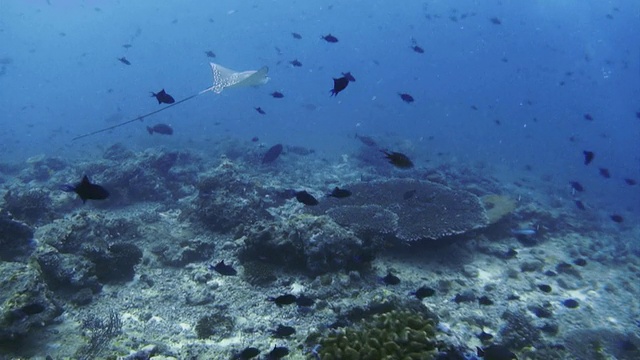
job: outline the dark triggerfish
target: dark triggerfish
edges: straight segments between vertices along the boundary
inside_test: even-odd
[[[109,193],[106,189],[99,185],[93,184],[90,182],[87,175],[84,175],[81,182],[75,185],[65,185],[61,186],[61,190],[68,192],[75,192],[81,198],[84,204],[88,200],[103,200],[109,197]]]
[[[170,126],[166,124],[160,123],[161,124],[157,124],[152,127],[147,126],[147,130],[150,135],[152,135],[155,133],[166,135],[171,135],[173,134],[173,130]]]
[[[165,103],[166,104],[171,104],[175,102],[175,99],[170,95],[166,93],[164,89],[163,88],[160,92],[156,93],[151,92],[151,96],[156,98],[159,104]]]
[[[277,144],[273,146],[264,154],[262,161],[263,165],[264,164],[270,163],[274,161],[279,157],[283,150],[283,148],[282,144]]]

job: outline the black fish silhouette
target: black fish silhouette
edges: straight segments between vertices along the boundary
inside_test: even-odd
[[[159,104],[165,103],[166,104],[171,104],[175,102],[175,99],[170,95],[166,93],[164,89],[163,88],[160,92],[156,93],[151,92],[151,96],[156,98]]]
[[[270,94],[270,95],[275,98],[283,98],[284,96],[281,92],[275,91]]]
[[[341,74],[351,82],[356,82],[356,80],[350,72],[345,72],[347,73],[343,73]]]
[[[302,191],[296,192],[295,196],[297,201],[306,205],[310,206],[314,206],[319,204],[318,200],[306,191]]]
[[[583,150],[584,158],[584,163],[585,165],[589,165],[593,160],[595,156],[594,152],[585,150],[584,152]]]
[[[348,77],[344,76],[346,77],[336,78],[333,79],[334,83],[334,86],[332,90],[330,90],[331,94],[331,96],[337,96],[337,94],[346,88],[349,83]]]
[[[599,168],[599,174],[605,178],[610,178],[611,176],[609,170],[605,168]]]
[[[279,157],[283,150],[283,148],[282,144],[277,144],[273,146],[264,154],[262,161],[262,164],[265,164],[270,163],[274,161]]]
[[[290,33],[292,34],[293,38],[298,39],[302,39],[302,36],[299,34],[294,32]]]
[[[297,67],[301,67],[302,65],[302,63],[296,59],[294,60],[289,62],[292,66]]]
[[[103,200],[109,197],[109,193],[106,189],[99,185],[93,184],[90,182],[87,175],[84,175],[81,182],[75,185],[63,185],[60,189],[66,192],[75,192],[81,198],[84,204],[88,200]]]
[[[281,295],[277,297],[270,297],[266,300],[274,302],[278,307],[282,307],[284,305],[288,305],[292,304],[296,302],[296,296],[291,294],[284,294],[286,295]]]
[[[398,94],[404,102],[410,103],[414,102],[414,99],[410,94],[406,93],[398,93]]]
[[[260,107],[255,107],[254,109],[260,114],[264,115],[267,113]]]
[[[330,193],[326,195],[330,197],[341,198],[345,198],[351,196],[351,191],[343,189],[338,188],[340,187],[335,187],[331,193]]]
[[[414,165],[410,159],[405,155],[401,153],[397,152],[391,152],[391,153],[381,150],[392,165],[402,169],[408,169],[413,167]]]
[[[125,58],[127,57],[121,57],[123,58],[118,58],[119,61],[126,65],[131,65],[131,63]]]
[[[217,272],[222,275],[228,276],[232,276],[237,275],[237,271],[230,265],[225,264],[223,259],[222,260],[214,266],[210,266],[211,269]]]
[[[321,37],[321,38],[330,43],[336,43],[340,40],[334,36],[330,34],[326,35]]]

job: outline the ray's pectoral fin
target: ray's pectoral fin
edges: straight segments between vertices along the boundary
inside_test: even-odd
[[[235,71],[214,63],[210,63],[213,77],[213,86],[203,91],[212,91],[216,93],[221,93],[223,89],[227,88],[238,87],[258,86],[266,83],[269,79],[267,75],[269,67],[265,66],[258,70],[255,70],[240,72]]]

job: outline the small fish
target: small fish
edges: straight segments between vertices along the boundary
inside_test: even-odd
[[[74,192],[81,198],[84,204],[88,200],[103,200],[109,197],[109,193],[106,189],[99,185],[93,184],[90,182],[87,175],[84,175],[80,183],[73,185],[65,185],[61,186],[61,190],[68,192]]]
[[[421,47],[417,45],[413,45],[409,47],[414,51],[414,52],[422,54],[423,52],[424,54],[424,49]]]
[[[403,195],[403,199],[406,200],[410,199],[411,198],[415,195],[417,191],[416,189],[406,191]]]
[[[502,23],[500,19],[496,17],[493,17],[488,20],[490,20],[492,24],[497,25],[501,25]]]
[[[330,34],[320,37],[327,42],[332,43],[336,43],[340,40],[334,36]]]
[[[419,300],[423,300],[424,298],[433,296],[435,294],[435,290],[431,288],[424,286],[422,286],[413,293]]]
[[[161,124],[157,124],[152,127],[147,126],[147,130],[150,135],[152,135],[156,133],[164,135],[171,135],[173,134],[173,130],[170,126],[166,124],[160,123]]]
[[[581,200],[575,200],[575,204],[577,208],[584,211],[585,209],[586,211],[586,208],[584,204]]]
[[[633,186],[637,184],[637,181],[631,178],[625,178],[624,180],[627,185]]]
[[[493,344],[489,346],[482,349],[479,347],[477,347],[477,356],[481,357],[485,360],[517,360],[516,355],[510,351],[506,346]]]
[[[306,205],[310,206],[314,206],[319,204],[318,200],[306,191],[302,190],[304,191],[300,191],[296,192],[295,196],[297,201]]]
[[[618,214],[614,214],[610,216],[610,218],[611,220],[617,223],[622,223],[624,220],[623,216],[622,216]]]
[[[583,117],[584,119],[589,121],[593,121],[594,119],[592,115],[588,113],[584,114]]]
[[[493,299],[492,301],[489,297],[485,295],[486,296],[480,296],[482,297],[478,298],[478,303],[481,305],[485,306],[489,306],[494,304]]]
[[[381,150],[385,154],[385,158],[393,165],[401,169],[408,169],[414,166],[413,162],[405,155],[401,153],[397,152],[391,152],[391,153]]]
[[[214,266],[210,266],[210,270],[211,269],[215,271],[222,275],[227,276],[233,276],[237,275],[237,271],[230,265],[225,264],[223,259],[222,260]]]
[[[205,51],[206,56],[210,58],[215,58],[216,56],[216,55],[213,51],[209,50],[207,51]]]
[[[259,138],[255,136],[252,138],[251,137],[251,141],[254,142],[258,142],[259,140]]]
[[[123,44],[122,46],[123,48],[128,49],[132,47],[132,45],[130,44]]]
[[[388,272],[388,274],[384,277],[380,279],[387,285],[396,285],[400,283],[401,282],[400,278]]]
[[[512,235],[521,236],[532,236],[537,234],[537,231],[534,229],[524,228],[526,229],[511,229],[511,233]]]
[[[270,94],[273,98],[283,98],[284,96],[281,92],[275,91]]]
[[[295,60],[289,62],[292,66],[297,67],[302,67],[302,63],[296,59],[293,59]]]
[[[582,192],[584,191],[584,188],[579,182],[575,181],[571,181],[569,182],[571,186],[575,191]]]
[[[345,74],[344,72],[341,74],[351,82],[356,82],[356,80],[350,72],[346,72]]]
[[[331,94],[331,96],[337,96],[337,94],[343,90],[348,86],[349,82],[349,81],[346,77],[342,77],[340,78],[333,78],[333,80],[334,84],[333,89],[330,90]]]
[[[123,58],[118,58],[118,60],[122,63],[126,65],[131,65],[131,62],[126,59],[126,57],[121,57]]]
[[[584,158],[584,163],[585,165],[589,165],[593,160],[595,156],[594,152],[585,150],[584,152],[583,150]]]
[[[254,358],[260,354],[260,350],[254,347],[247,347],[239,353],[234,357],[234,360],[248,360]]]
[[[302,39],[302,37],[299,33],[293,32],[291,34],[294,39]]]
[[[610,178],[611,176],[609,170],[605,168],[599,168],[599,174],[605,178]]]
[[[156,98],[159,104],[165,103],[166,104],[171,104],[175,102],[175,99],[170,95],[166,93],[164,89],[163,88],[160,92],[156,93],[151,92],[151,96]]]
[[[343,189],[338,188],[340,187],[335,187],[331,193],[330,193],[326,195],[330,197],[341,198],[346,198],[352,195],[351,191]]]
[[[283,150],[283,148],[282,144],[277,144],[269,148],[265,154],[262,159],[262,164],[272,163],[273,162],[279,157]]]
[[[267,113],[260,107],[255,107],[254,109],[260,114],[264,115]]]
[[[302,294],[296,298],[296,304],[301,307],[308,307],[313,306],[314,302],[314,300]]]
[[[274,302],[278,307],[282,307],[284,305],[288,305],[292,304],[296,302],[296,296],[291,294],[286,294],[273,298],[275,297],[269,297],[267,300]]]
[[[276,330],[272,330],[271,332],[274,338],[283,338],[288,337],[296,333],[296,329],[292,327],[279,324]]]
[[[274,350],[273,348],[267,355],[267,360],[277,360],[282,358],[288,355],[290,350],[286,347],[282,347],[274,346]]]
[[[409,103],[413,103],[414,101],[414,99],[410,94],[406,93],[398,93],[398,94],[404,102]]]
[[[477,109],[479,108],[475,105],[471,105],[470,108],[475,111],[479,110]]]

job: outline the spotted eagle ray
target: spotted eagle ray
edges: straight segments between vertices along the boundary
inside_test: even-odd
[[[267,75],[268,71],[268,67],[264,66],[258,70],[252,70],[240,72],[235,71],[214,63],[210,63],[213,77],[213,85],[206,89],[154,111],[123,122],[115,125],[98,130],[74,137],[72,140],[76,140],[94,135],[111,130],[136,121],[142,121],[146,118],[168,109],[172,107],[185,102],[210,91],[219,94],[226,88],[232,88],[264,85],[270,79]]]

